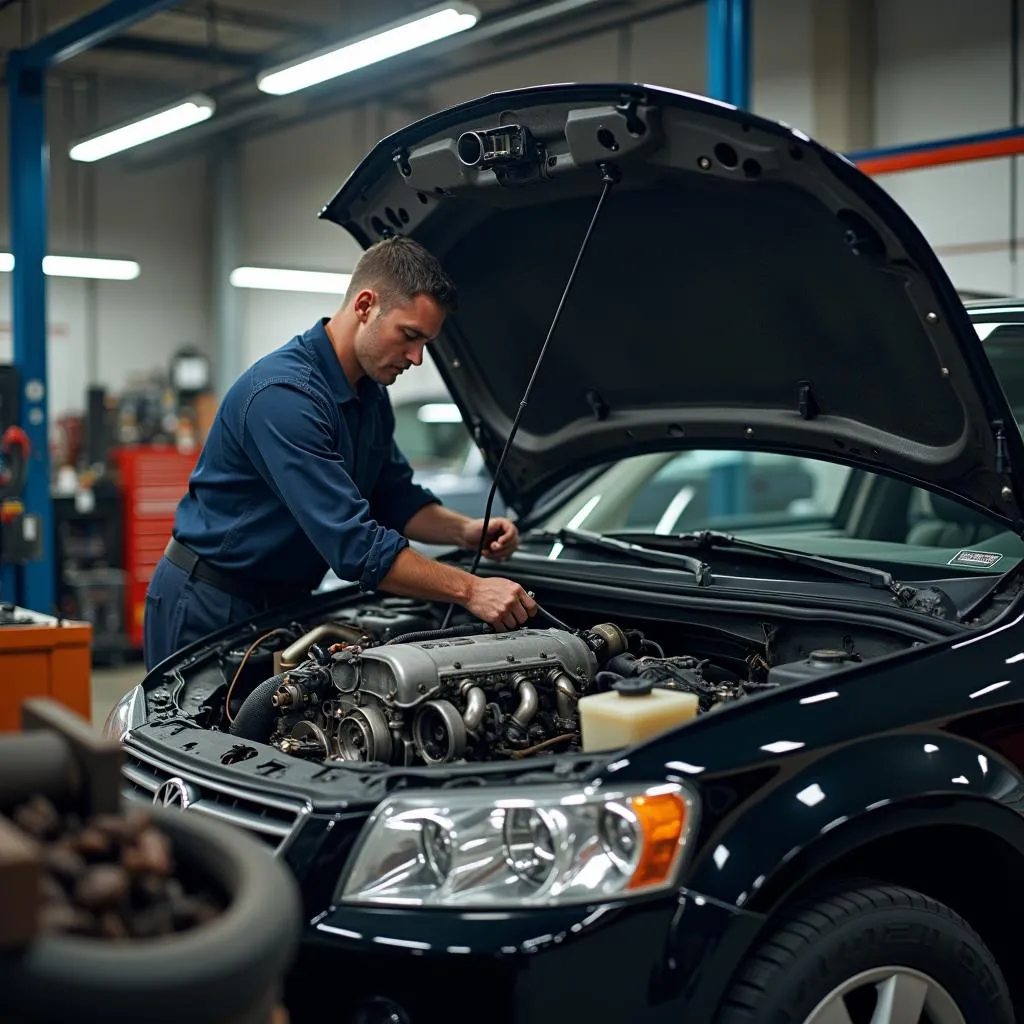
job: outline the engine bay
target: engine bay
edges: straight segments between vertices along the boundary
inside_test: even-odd
[[[853,664],[908,647],[913,642],[888,630],[861,630],[855,635],[841,624],[768,622],[682,628],[666,623],[601,622],[576,611],[574,624],[549,625],[540,618],[512,632],[495,633],[481,623],[462,619],[442,629],[443,609],[405,598],[387,598],[341,608],[313,623],[289,622],[211,653],[169,673],[147,696],[150,720],[172,718],[272,747],[289,756],[322,763],[348,762],[406,767],[506,761],[583,752],[579,700],[628,685],[692,694],[698,715],[709,714],[750,695],[846,668]]]

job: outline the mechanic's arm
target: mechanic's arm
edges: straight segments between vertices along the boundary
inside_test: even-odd
[[[480,542],[483,519],[473,519],[444,507],[431,492],[415,483],[412,469],[393,440],[390,456],[382,468],[370,502],[372,508],[382,521],[402,533],[410,540],[433,545],[448,545],[475,550]],[[496,560],[506,559],[515,551],[519,544],[518,530],[512,521],[505,517],[492,517],[488,524],[488,540],[483,552],[486,557]]]
[[[377,589],[421,599],[456,602],[496,629],[513,628],[534,613],[537,607],[521,586],[506,579],[480,579],[452,566],[440,565],[410,550],[407,539],[371,518],[368,502],[360,495],[340,454],[333,450],[331,423],[327,412],[311,395],[284,382],[264,386],[249,401],[242,425],[242,444],[270,488],[275,492],[340,579],[357,583],[365,592]]]
[[[475,550],[479,544],[484,519],[472,519],[438,504],[432,504],[424,507],[411,517],[403,530],[408,539],[430,544],[449,545]],[[488,523],[488,539],[483,551],[484,556],[496,560],[506,559],[515,551],[519,543],[518,530],[514,523],[506,517],[491,517]]]

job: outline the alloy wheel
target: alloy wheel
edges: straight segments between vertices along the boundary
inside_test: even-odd
[[[924,974],[909,968],[892,966],[873,969],[849,978],[827,995],[810,1014],[804,1024],[966,1024],[965,1018],[952,998],[938,982]]]

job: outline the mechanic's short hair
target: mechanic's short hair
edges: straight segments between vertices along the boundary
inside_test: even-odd
[[[397,304],[409,302],[420,294],[431,296],[445,312],[453,312],[457,307],[456,287],[437,259],[421,244],[407,237],[396,235],[374,243],[362,254],[353,271],[345,299],[347,304],[364,288],[371,288],[379,293],[384,311]]]

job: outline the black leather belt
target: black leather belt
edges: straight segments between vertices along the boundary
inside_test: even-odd
[[[263,609],[286,603],[308,594],[308,590],[293,587],[260,585],[235,575],[226,573],[212,566],[189,548],[172,537],[165,548],[164,555],[169,561],[192,577]]]

